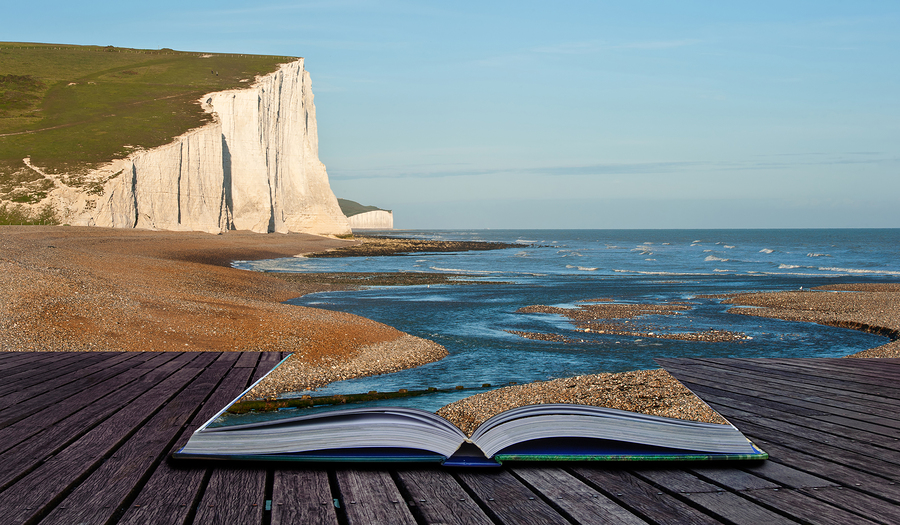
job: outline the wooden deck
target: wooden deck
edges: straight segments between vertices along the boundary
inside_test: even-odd
[[[278,353],[0,353],[0,523],[179,524],[191,523],[254,524],[319,523],[332,524],[415,523],[487,524],[496,523],[900,523],[900,394],[900,360],[830,359],[666,359],[659,362],[769,453],[769,462],[745,464],[658,464],[653,466],[570,464],[479,470],[451,470],[440,468],[322,469],[270,464],[185,463],[169,460],[169,453],[184,443],[191,432],[282,358]]]

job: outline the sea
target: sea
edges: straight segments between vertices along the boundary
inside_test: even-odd
[[[400,256],[333,258],[292,258],[234,262],[235,267],[265,272],[435,272],[460,275],[479,284],[375,287],[360,290],[316,293],[293,299],[288,303],[358,314],[445,346],[450,356],[434,363],[400,372],[333,383],[311,395],[434,389],[436,394],[410,399],[409,404],[431,410],[484,389],[578,375],[658,368],[654,358],[681,357],[840,357],[889,342],[886,337],[840,328],[733,314],[717,295],[740,292],[804,290],[828,284],[900,282],[900,229],[668,230],[597,230],[396,230],[366,233],[401,238],[504,242],[516,245],[510,249],[451,253],[417,253]],[[541,313],[516,313],[520,308],[536,304],[575,309],[585,301],[600,299],[617,303],[661,304],[687,302],[691,309],[678,315],[652,315],[638,321],[671,333],[718,329],[744,334],[737,341],[701,342],[581,332],[565,316]],[[509,331],[563,334],[565,342],[526,339]],[[312,393],[286,393],[287,398]]]

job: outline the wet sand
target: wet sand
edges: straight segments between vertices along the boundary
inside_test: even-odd
[[[724,302],[736,305],[728,311],[732,313],[815,323],[864,331],[889,337],[893,341],[875,348],[862,350],[847,357],[866,358],[900,358],[900,282],[879,284],[848,284],[817,287],[810,290],[728,295]]]

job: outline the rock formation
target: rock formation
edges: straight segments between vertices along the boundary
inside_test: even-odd
[[[259,78],[251,88],[211,93],[201,99],[202,108],[214,115],[213,122],[183,134],[168,145],[135,153],[92,172],[86,178],[91,182],[86,189],[61,185],[49,195],[64,224],[170,230],[189,230],[216,233],[232,229],[260,232],[303,232],[319,234],[348,234],[351,230],[329,186],[325,166],[319,161],[315,112],[309,76],[300,60],[283,65],[275,72]]]
[[[393,215],[391,211],[381,210],[376,210],[353,215],[348,217],[351,229],[353,230],[364,229],[393,229]]]

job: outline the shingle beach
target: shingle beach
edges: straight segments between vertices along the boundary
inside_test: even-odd
[[[405,334],[391,327],[355,315],[281,304],[304,293],[339,288],[343,285],[281,279],[271,275],[230,268],[231,261],[284,257],[336,249],[359,243],[300,234],[264,235],[238,232],[216,235],[188,232],[160,232],[66,227],[2,226],[0,234],[0,351],[289,351],[295,354],[252,393],[254,397],[273,397],[283,392],[321,387],[332,381],[400,370],[440,359],[447,353],[440,345]],[[495,413],[524,404],[563,402],[593,404],[702,421],[721,422],[713,412],[663,370],[589,375],[508,387],[466,398],[441,410],[441,414],[468,432]],[[853,328],[889,336],[893,341],[873,349],[864,349],[850,357],[900,357],[900,284],[839,285],[812,290],[740,294],[723,298],[735,306],[732,312]]]

